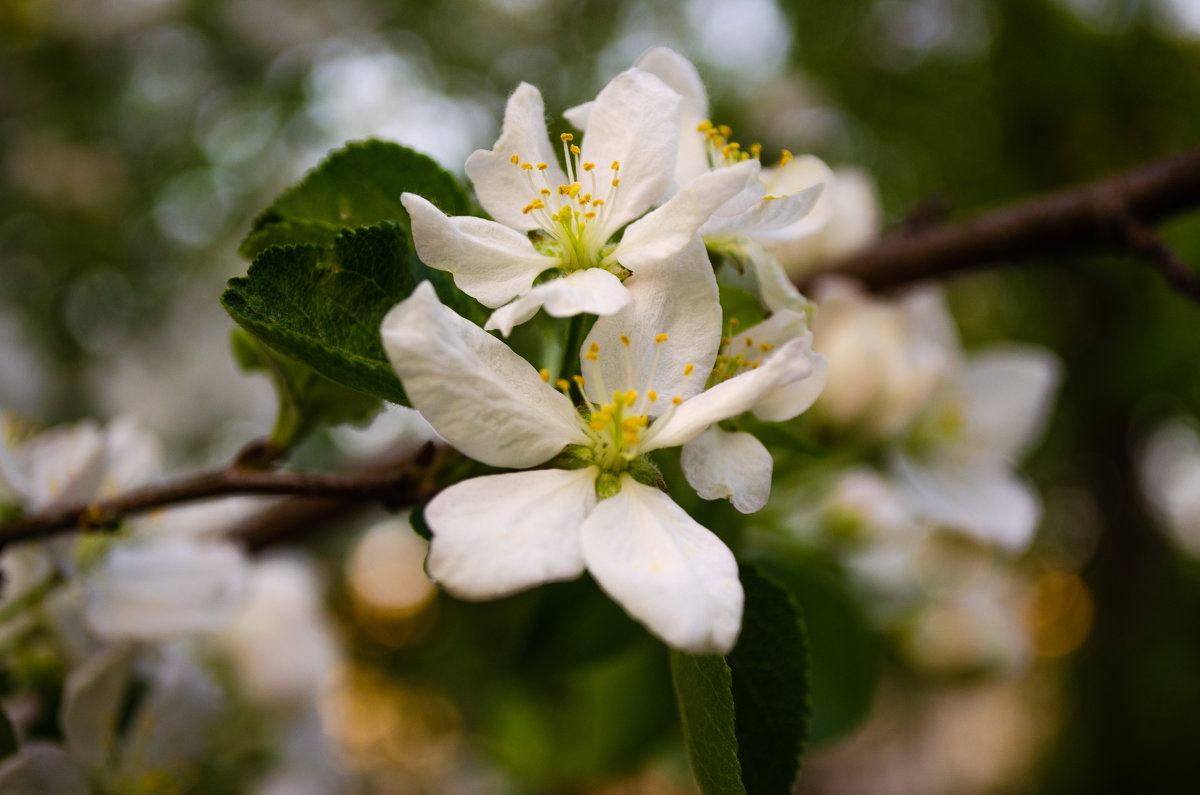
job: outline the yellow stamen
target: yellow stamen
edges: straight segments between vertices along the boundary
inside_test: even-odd
[[[613,171],[619,171],[620,166],[619,161],[615,160],[612,162],[611,169]]]
[[[560,378],[555,381],[555,385],[558,389],[563,390],[567,390],[570,386],[569,382],[565,379]]]
[[[510,162],[515,165],[519,164],[520,160],[519,155],[513,154],[510,158]]]
[[[586,383],[584,378],[580,375],[573,375],[572,379],[578,386],[583,387]]]
[[[631,339],[626,335],[620,335],[620,339],[623,345],[627,347],[631,346]]]
[[[647,396],[652,403],[657,401],[657,393],[653,390],[649,390]]]
[[[595,167],[594,163],[586,162],[582,164],[583,171],[592,171]]]
[[[562,133],[559,138],[564,142],[569,142],[573,140],[573,134],[569,133]]]
[[[675,405],[679,405],[683,402],[681,397],[680,396],[676,396],[672,398],[672,403]]]
[[[707,132],[713,129],[713,124],[710,120],[705,120],[698,124],[697,129],[696,127],[697,132]]]
[[[655,336],[655,340],[656,344],[660,344],[670,339],[666,333],[661,333]]]
[[[535,167],[530,163],[521,163],[520,169],[530,171]]]
[[[773,345],[767,343],[763,343],[759,345],[760,351],[764,352],[768,352],[773,349]]]
[[[571,155],[579,155],[581,150],[577,145],[572,144],[570,147]]]
[[[793,153],[786,149],[781,150],[781,155],[779,165],[783,166],[790,162],[793,158]]]
[[[538,163],[536,167],[539,171],[543,171],[547,169],[549,165],[543,162],[542,163]]]

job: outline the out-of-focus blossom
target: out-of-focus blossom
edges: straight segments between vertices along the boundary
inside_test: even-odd
[[[932,288],[918,289],[892,301],[870,298],[856,283],[842,278],[826,277],[818,282],[813,294],[819,310],[813,322],[814,348],[825,355],[829,362],[828,381],[813,410],[817,417],[840,432],[850,431],[872,439],[888,439],[903,430],[928,404],[938,383],[951,368],[958,353],[957,335],[940,293]]]
[[[1177,545],[1188,554],[1200,557],[1200,436],[1193,421],[1177,418],[1165,422],[1154,431],[1148,440],[1141,458],[1139,472],[1142,489],[1163,526]]]
[[[875,182],[867,172],[856,168],[837,168],[829,175],[824,164],[803,158],[771,175],[777,181],[774,190],[781,192],[798,189],[816,179],[824,180],[826,186],[811,212],[790,229],[788,235],[765,242],[766,247],[781,263],[788,276],[794,279],[813,272],[868,245],[878,237],[882,226],[882,211]]]

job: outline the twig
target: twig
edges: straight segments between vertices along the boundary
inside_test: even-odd
[[[1188,267],[1151,228],[1135,219],[1127,218],[1122,229],[1129,249],[1140,256],[1149,264],[1153,266],[1174,289],[1200,302],[1200,274]]]
[[[436,491],[437,455],[432,444],[425,446],[411,459],[352,474],[336,475],[254,470],[241,467],[235,462],[224,467],[132,490],[111,498],[51,507],[0,525],[0,547],[12,542],[42,538],[75,528],[102,531],[114,529],[119,519],[170,505],[229,495],[291,495],[356,503],[374,502],[393,509],[408,506],[432,495]]]
[[[1147,230],[1159,221],[1183,211],[1200,207],[1200,148],[1079,188],[1067,190],[982,214],[964,222],[922,230],[907,229],[845,259],[828,270],[857,278],[874,290],[885,290],[966,270],[1066,252],[1079,253],[1126,250],[1151,259],[1175,286],[1194,298],[1200,298],[1194,287],[1198,277],[1174,256],[1138,241],[1130,236],[1130,223]]]

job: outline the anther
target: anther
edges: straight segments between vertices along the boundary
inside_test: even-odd
[[[693,373],[694,369],[694,363],[688,363],[684,369],[684,375],[689,376]]]
[[[753,342],[752,338],[748,337],[745,338],[745,343],[746,347],[751,347],[753,346]]]
[[[653,390],[649,390],[647,396],[649,400],[652,403],[657,401],[657,393]]]
[[[569,142],[573,140],[573,134],[569,133],[562,133],[559,138],[564,142]]]
[[[543,162],[537,164],[537,168],[539,171],[543,171],[547,169],[549,165]]]
[[[790,162],[793,158],[793,153],[786,149],[781,150],[781,155],[779,164],[781,167],[785,165]]]
[[[555,381],[555,385],[558,389],[563,390],[568,390],[570,386],[569,382],[565,379],[560,378]]]
[[[586,162],[582,164],[583,171],[592,171],[595,167],[594,163]]]
[[[661,344],[669,339],[667,333],[661,333],[655,336],[655,340],[656,344]]]
[[[683,401],[681,397],[679,396],[674,396],[672,399],[672,403],[675,405],[680,405]]]
[[[510,157],[510,162],[515,165],[519,164],[520,160],[519,156],[515,154]]]
[[[619,179],[614,178],[611,183],[613,187],[617,187],[620,183]]]
[[[615,172],[619,171],[620,165],[618,160],[614,160],[611,166],[611,170]]]
[[[773,349],[773,345],[767,343],[763,343],[759,345],[760,351],[764,352],[768,352]]]
[[[620,340],[624,346],[628,347],[632,344],[630,338],[625,334],[620,335]]]
[[[544,368],[538,371],[542,381],[548,383],[550,379],[550,371]]]
[[[581,387],[585,386],[585,380],[583,376],[579,375],[575,375],[571,378],[577,385]]]
[[[710,120],[705,120],[698,124],[696,128],[697,132],[706,132],[713,129],[713,124]]]
[[[576,156],[580,154],[581,150],[577,145],[572,144],[570,147],[571,154]]]
[[[533,170],[534,166],[530,163],[522,163],[520,167],[523,170],[529,171]]]

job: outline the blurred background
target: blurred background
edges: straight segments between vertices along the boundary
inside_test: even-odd
[[[177,468],[216,461],[269,428],[275,401],[266,380],[240,374],[228,353],[230,322],[217,302],[226,278],[246,271],[236,245],[271,199],[344,141],[377,135],[426,152],[458,175],[468,153],[495,140],[507,93],[522,79],[540,86],[551,116],[588,98],[652,44],[670,45],[695,61],[707,83],[714,116],[742,138],[864,169],[876,182],[887,226],[934,202],[953,217],[1087,180],[1196,146],[1200,139],[1200,5],[1196,0],[699,0],[677,3],[526,0],[0,0],[0,406],[41,424],[132,413],[163,436]],[[854,628],[854,607],[822,594],[808,601],[820,726],[799,787],[804,792],[1165,792],[1200,775],[1200,613],[1199,510],[1181,521],[1152,489],[1174,465],[1155,454],[1149,495],[1137,487],[1149,444],[1165,419],[1200,417],[1200,307],[1170,292],[1151,269],[1128,258],[1061,258],[955,279],[949,300],[967,348],[1000,338],[1039,343],[1059,353],[1067,372],[1046,441],[1026,467],[1046,503],[1036,555],[1071,578],[1034,611],[1046,625],[1032,664],[1007,675],[920,676]],[[329,589],[353,667],[328,707],[341,717],[341,752],[383,792],[460,790],[687,792],[686,759],[671,744],[674,705],[663,657],[649,643],[622,641],[621,652],[566,676],[537,665],[587,646],[561,637],[553,602],[578,584],[560,585],[495,605],[465,607],[422,593],[400,594],[367,560],[417,560],[404,532],[372,536],[375,554],[351,554],[347,538],[327,543]],[[1200,264],[1200,212],[1161,230],[1185,261]],[[597,612],[616,608],[581,596]]]

